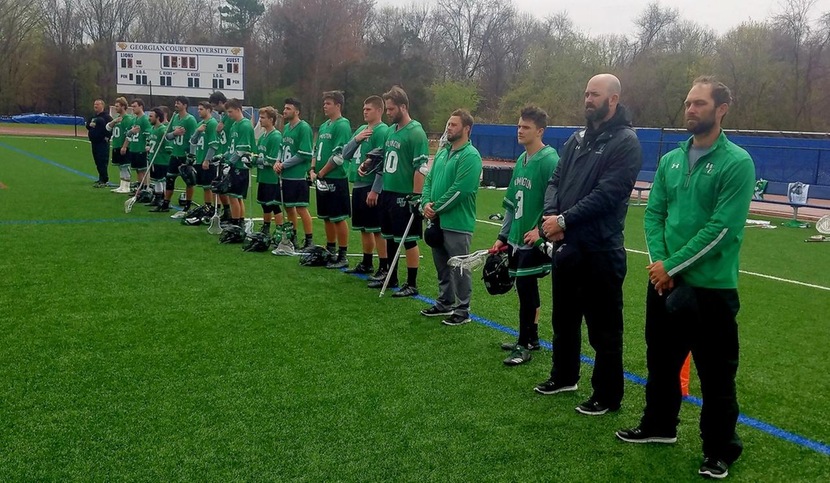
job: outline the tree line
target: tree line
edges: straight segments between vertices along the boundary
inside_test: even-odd
[[[631,109],[636,126],[679,127],[683,119],[683,102],[692,78],[713,72],[732,88],[736,100],[724,126],[737,129],[829,131],[830,123],[830,12],[817,11],[816,0],[785,0],[774,15],[762,21],[747,21],[720,35],[707,26],[688,20],[676,9],[654,2],[640,12],[627,35],[587,35],[564,12],[541,19],[518,11],[512,0],[433,0],[402,7],[378,6],[371,0],[0,0],[0,114],[27,112],[72,113],[74,97],[84,113],[95,98],[115,99],[115,41],[123,41],[243,46],[246,50],[246,105],[279,105],[284,97],[297,96],[309,106],[304,116],[316,125],[323,121],[318,105],[322,90],[339,89],[346,93],[345,115],[358,123],[364,98],[399,84],[410,93],[412,114],[432,131],[439,131],[452,109],[468,107],[479,122],[514,123],[520,107],[532,102],[548,110],[553,125],[582,125],[582,94],[587,78],[602,71],[616,74],[623,83],[622,101]]]

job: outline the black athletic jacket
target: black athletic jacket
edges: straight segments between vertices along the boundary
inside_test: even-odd
[[[564,242],[574,244],[584,251],[599,251],[623,248],[623,231],[628,202],[642,164],[640,143],[631,125],[626,108],[619,103],[615,116],[595,130],[589,122],[588,127],[573,134],[563,146],[559,163],[546,187],[544,215],[563,214],[566,228]]]
[[[112,117],[105,111],[99,114],[94,114],[87,123],[86,126],[88,130],[88,136],[91,143],[102,143],[109,142],[110,133],[106,129],[106,124],[112,121]],[[96,125],[94,128],[90,126],[90,122],[95,121]]]

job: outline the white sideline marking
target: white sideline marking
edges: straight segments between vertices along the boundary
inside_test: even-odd
[[[776,281],[781,282],[827,291],[830,291],[830,287],[807,283],[795,280],[787,279],[765,274],[743,270],[739,270],[740,273]],[[644,255],[648,255],[648,252],[634,249],[626,248],[627,252]],[[492,225],[501,226],[501,224],[490,221],[477,219],[478,222]]]

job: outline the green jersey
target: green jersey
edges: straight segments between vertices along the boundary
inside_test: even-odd
[[[253,127],[249,119],[244,118],[232,124],[230,131],[229,147],[228,156],[230,157],[237,153],[253,153],[257,145]],[[249,169],[243,162],[239,160],[234,163],[234,167],[238,169]]]
[[[215,154],[219,152],[220,144],[217,135],[217,129],[218,121],[212,117],[207,120],[208,121],[202,120],[197,128],[203,125],[206,126],[205,130],[200,135],[196,144],[196,159],[198,163],[202,163],[209,149],[213,148]]]
[[[222,113],[220,122],[223,124],[223,128],[221,131],[217,131],[217,138],[219,142],[219,148],[217,154],[224,154],[228,152],[230,137],[230,131],[234,123],[234,122],[226,113]]]
[[[146,146],[147,136],[152,128],[148,115],[145,114],[140,117],[135,118],[132,127],[139,126],[139,132],[129,134],[129,143],[128,148],[129,152],[138,153],[146,152]]]
[[[179,113],[175,113],[171,119],[169,132],[172,133],[177,127],[181,127],[185,129],[185,133],[183,135],[175,136],[171,142],[173,151],[172,154],[173,157],[185,157],[189,152],[190,140],[197,127],[197,122],[193,115],[188,113],[184,117],[180,117]]]
[[[152,128],[147,138],[148,138],[147,146],[149,147],[148,156],[148,162],[151,158],[156,166],[168,166],[172,148],[171,144],[165,137],[165,133],[167,128],[167,124],[160,124],[153,128]]]
[[[472,234],[475,228],[476,220],[476,198],[481,176],[482,166],[482,159],[478,150],[468,141],[455,151],[450,144],[436,154],[432,168],[425,178],[423,194],[421,201],[422,206],[432,202],[432,208],[439,218],[441,229]]]
[[[282,150],[282,134],[275,129],[271,131],[263,133],[258,142],[258,149],[260,164],[264,164],[264,167],[258,168],[257,177],[258,183],[271,184],[278,184],[277,174],[273,170],[273,166],[280,158]]]
[[[113,125],[111,133],[111,145],[113,149],[120,149],[123,145],[128,131],[134,123],[134,117],[130,114],[123,114],[121,121]]]
[[[317,147],[315,151],[316,167],[316,171],[319,172],[332,156],[342,152],[343,147],[351,138],[351,129],[349,121],[345,117],[341,117],[334,121],[328,120],[321,125],[318,134]],[[330,171],[325,177],[332,179],[345,179],[347,176],[345,162]]]
[[[390,129],[385,143],[385,155],[383,171],[383,191],[406,194],[413,193],[413,180],[415,172],[422,166],[428,162],[429,156],[429,148],[427,136],[420,123],[412,119],[407,125],[401,128],[394,124]]]
[[[366,154],[376,148],[383,148],[390,127],[381,122],[374,127],[370,136],[358,144],[358,147],[352,159],[348,160],[351,164],[351,168],[349,171],[349,180],[353,183],[363,183],[370,184],[374,182],[375,174],[373,173],[366,176],[360,176],[357,172],[360,165],[364,160]],[[354,135],[356,136],[368,128],[368,124],[364,124],[358,128]]]
[[[286,169],[282,173],[282,178],[295,180],[306,178],[306,174],[309,170],[313,147],[313,133],[309,124],[302,120],[292,127],[290,123],[285,125],[282,135],[283,140],[282,145],[282,162],[285,162],[295,156],[301,157],[304,162]]]
[[[520,155],[514,169],[503,203],[504,208],[512,213],[512,223],[509,230],[508,243],[516,247],[521,247],[525,245],[524,240],[525,233],[537,227],[543,214],[544,198],[547,185],[559,161],[558,151],[549,146],[545,146],[528,159],[526,152]]]

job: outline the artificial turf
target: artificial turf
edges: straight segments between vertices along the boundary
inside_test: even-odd
[[[358,278],[322,268],[301,268],[294,258],[242,252],[238,246],[221,245],[201,227],[187,227],[138,205],[130,215],[123,213],[124,196],[91,187],[94,171],[88,145],[82,141],[2,136],[0,144],[0,242],[0,480],[68,480],[491,481],[694,481],[699,463],[698,406],[684,402],[676,446],[629,445],[615,440],[613,430],[637,424],[643,404],[643,386],[628,381],[622,411],[601,417],[578,416],[572,408],[589,396],[591,366],[586,364],[577,394],[544,397],[532,392],[533,385],[547,378],[551,352],[540,350],[529,364],[508,369],[498,344],[513,337],[481,322],[453,328],[419,316],[425,300],[380,298]],[[737,377],[742,414],[820,444],[816,449],[740,424],[746,452],[729,472],[734,481],[825,481],[830,479],[830,430],[826,344],[830,337],[828,291],[744,274],[740,278],[741,365]],[[781,227],[774,230],[748,229],[741,262],[743,270],[829,287],[830,244],[802,242],[811,232]],[[627,223],[629,272],[625,285],[625,369],[633,375],[646,376],[643,324],[646,277],[641,207],[631,207]],[[495,323],[516,329],[516,294],[489,297],[475,275],[472,312]],[[418,286],[425,297],[434,299],[437,287],[430,253],[424,245]],[[478,219],[499,211],[503,191],[481,190],[478,199]],[[542,280],[541,336],[550,340],[550,277]],[[482,221],[474,234],[473,248],[489,248],[499,228]],[[360,252],[359,237],[352,235],[349,252]],[[322,225],[315,220],[315,241],[323,241]],[[693,377],[691,394],[701,394]],[[583,354],[592,355],[585,336]]]

